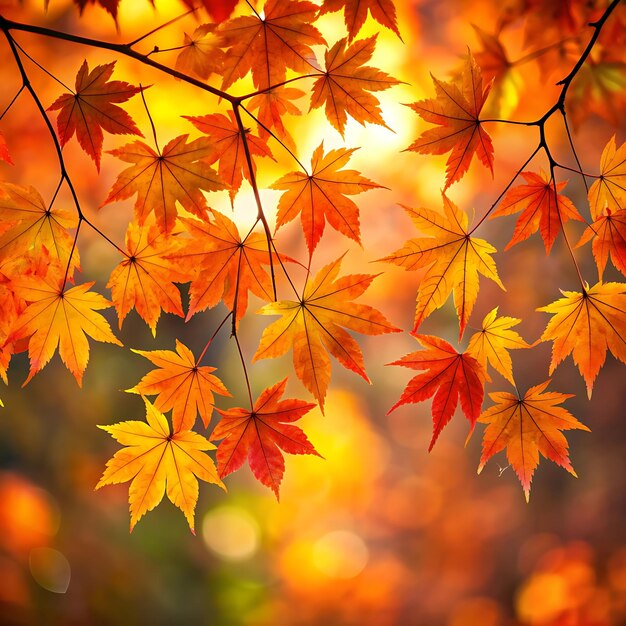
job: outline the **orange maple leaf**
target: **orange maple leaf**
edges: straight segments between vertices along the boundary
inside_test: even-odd
[[[398,365],[417,370],[427,370],[411,379],[399,399],[388,412],[388,414],[401,405],[420,402],[434,396],[432,403],[433,434],[429,447],[429,452],[433,447],[444,426],[450,421],[460,400],[462,411],[471,424],[470,435],[479,416],[484,395],[483,383],[484,371],[480,363],[472,356],[467,353],[458,353],[449,343],[435,336],[413,334],[414,338],[426,349],[408,354],[389,365]]]
[[[99,426],[125,447],[117,451],[109,461],[96,489],[109,484],[116,484],[132,480],[129,488],[130,524],[131,531],[144,514],[156,507],[161,501],[165,492],[173,504],[182,510],[194,535],[194,512],[198,497],[198,478],[225,488],[218,476],[213,461],[204,451],[216,449],[207,439],[189,429],[171,433],[167,418],[145,398],[147,423],[140,421],[127,421],[108,426]]]
[[[486,315],[483,320],[481,330],[473,334],[468,345],[467,352],[480,362],[486,374],[486,379],[490,381],[487,371],[487,362],[514,386],[514,380],[512,372],[512,362],[508,351],[512,349],[518,349],[531,347],[517,332],[510,329],[523,321],[519,318],[507,317],[497,317],[498,306]]]
[[[265,315],[281,315],[280,319],[269,325],[264,331],[253,360],[278,357],[293,349],[293,363],[296,375],[316,398],[322,410],[331,374],[330,353],[346,368],[356,373],[369,383],[369,379],[364,369],[363,356],[359,345],[343,327],[368,335],[376,335],[402,331],[390,324],[382,314],[371,306],[350,302],[364,293],[376,276],[360,274],[337,278],[343,256],[320,270],[313,280],[305,285],[302,297],[297,301],[284,300],[267,304],[258,313]]]
[[[185,243],[176,257],[179,266],[191,274],[190,301],[187,320],[196,313],[210,307],[215,307],[221,300],[235,315],[237,322],[242,318],[247,308],[249,291],[263,300],[269,301],[274,298],[271,278],[264,266],[271,264],[265,234],[258,232],[251,232],[242,240],[236,225],[227,217],[217,211],[212,211],[214,222],[209,223],[183,218],[181,222],[191,236]]]
[[[474,154],[493,173],[494,154],[491,138],[482,126],[479,116],[491,88],[491,82],[484,86],[481,72],[472,55],[468,53],[463,71],[460,77],[450,82],[440,81],[431,75],[435,88],[436,97],[419,101],[409,105],[423,120],[439,126],[424,131],[417,140],[410,145],[408,149],[423,154],[434,154],[438,155],[450,152],[446,165],[446,181],[444,190],[463,176],[468,169]]]
[[[278,499],[280,486],[285,468],[284,457],[280,450],[292,454],[308,454],[320,456],[301,429],[291,424],[301,418],[317,405],[294,399],[280,400],[285,390],[287,378],[264,390],[254,404],[252,410],[238,407],[225,410],[217,409],[222,417],[209,438],[213,441],[222,440],[218,447],[217,458],[219,476],[223,478],[241,467],[247,459],[254,476],[263,484],[271,488]]]
[[[176,339],[176,352],[168,350],[145,351],[137,350],[132,351],[150,360],[157,368],[145,375],[136,386],[126,391],[143,395],[158,395],[154,402],[157,410],[165,412],[171,410],[174,433],[191,429],[195,423],[197,415],[201,417],[205,427],[209,424],[214,406],[214,392],[227,397],[231,395],[218,377],[212,374],[217,368],[206,366],[200,366],[190,349]]]
[[[587,284],[582,292],[561,291],[564,297],[538,310],[554,314],[541,337],[541,341],[553,341],[552,356],[549,373],[552,374],[558,364],[570,353],[586,383],[588,396],[591,397],[593,383],[606,358],[607,349],[618,359],[626,364],[626,285],[618,283],[605,283],[599,282],[590,288]]]
[[[599,177],[589,188],[588,197],[590,205],[591,214],[594,220],[599,219],[604,213],[607,208],[613,212],[626,208],[626,142],[621,145],[617,150],[614,135],[606,145],[601,156]]]
[[[616,49],[621,47],[611,40],[610,46],[603,48],[598,45],[594,51],[594,55],[589,57],[577,73],[568,92],[567,109],[575,131],[591,114],[596,114],[615,127],[619,127],[626,111],[626,98],[623,93],[626,86],[626,63],[616,55]]]
[[[568,455],[568,443],[561,431],[573,429],[590,430],[562,407],[557,406],[573,395],[545,391],[550,382],[549,380],[528,390],[523,398],[504,392],[490,393],[490,397],[495,404],[480,415],[478,422],[488,424],[484,433],[482,445],[483,450],[478,469],[479,475],[489,459],[498,452],[506,448],[508,461],[515,471],[523,487],[526,499],[529,500],[532,477],[539,462],[539,453],[576,476]]]
[[[349,34],[350,41],[356,36],[365,22],[367,17],[368,11],[375,20],[382,25],[391,30],[401,39],[397,23],[396,9],[392,0],[324,0],[320,9],[320,14],[344,10],[344,21]]]
[[[15,291],[14,281],[16,277],[30,276],[37,277],[44,277],[48,274],[50,262],[50,253],[43,246],[41,250],[33,250],[2,263],[0,274],[0,325],[0,376],[6,384],[8,384],[7,371],[12,355],[28,349],[28,337],[15,341],[8,342],[8,338],[17,320],[28,304]]]
[[[142,89],[121,81],[110,81],[116,62],[97,66],[90,73],[86,59],[77,73],[75,84],[76,92],[60,95],[47,110],[59,110],[57,121],[57,128],[61,146],[64,146],[75,133],[81,147],[94,161],[99,172],[103,140],[103,130],[112,134],[131,134],[143,136],[128,113],[114,103],[125,102]]]
[[[312,254],[322,235],[327,220],[332,227],[360,244],[359,207],[346,195],[354,195],[381,186],[362,176],[355,170],[342,170],[356,149],[339,148],[324,155],[322,142],[314,151],[311,160],[311,173],[296,171],[286,174],[271,185],[272,189],[285,190],[279,201],[276,222],[276,229],[291,221],[299,214],[309,253]]]
[[[259,123],[259,136],[266,140],[270,135],[270,130],[294,152],[296,147],[293,139],[283,122],[284,115],[302,115],[301,111],[292,101],[300,98],[306,94],[302,90],[290,87],[282,86],[270,89],[251,98],[248,105],[250,110],[259,109],[256,118]]]
[[[318,6],[308,1],[290,0],[269,0],[265,3],[263,11],[252,16],[237,17],[221,24],[219,31],[223,37],[222,45],[227,49],[222,76],[222,89],[226,89],[238,79],[243,77],[251,70],[253,83],[257,89],[263,90],[283,82],[288,68],[298,72],[305,73],[319,68],[312,45],[324,45],[325,41],[320,32],[311,24],[317,17]]]
[[[626,208],[613,212],[607,207],[584,232],[576,247],[583,245],[592,239],[592,251],[598,269],[599,279],[602,280],[609,254],[614,265],[622,274],[626,275]]]
[[[501,38],[502,33],[491,35],[474,24],[472,24],[482,49],[474,55],[475,60],[482,70],[484,80],[489,81],[493,80],[489,101],[483,108],[483,113],[489,117],[509,118],[519,103],[524,80],[521,72],[509,59]]]
[[[129,224],[126,234],[127,257],[112,271],[107,286],[111,291],[111,296],[118,315],[120,330],[125,317],[133,307],[151,329],[153,336],[156,336],[156,326],[162,311],[184,317],[180,292],[174,282],[186,282],[189,278],[166,256],[174,254],[180,247],[179,241],[162,233],[151,220],[140,226],[133,222]]]
[[[137,141],[109,152],[123,161],[134,164],[121,172],[102,205],[126,199],[137,193],[137,199],[135,203],[135,214],[140,225],[144,223],[150,213],[154,212],[158,226],[163,232],[170,232],[174,226],[177,213],[176,202],[180,203],[184,209],[197,216],[206,219],[208,206],[201,190],[212,191],[224,189],[225,185],[219,178],[218,174],[204,160],[212,155],[213,148],[211,140],[206,136],[187,142],[188,135],[182,135],[175,138],[165,145],[163,151],[155,151],[143,142]]]
[[[192,74],[206,81],[213,73],[220,74],[225,58],[224,54],[219,46],[221,38],[216,34],[217,24],[202,24],[195,29],[191,36],[184,32],[183,50],[179,54],[176,60],[175,69],[180,72]]]
[[[7,340],[7,344],[29,337],[28,350],[30,362],[30,371],[23,387],[48,363],[58,347],[61,359],[80,385],[89,357],[89,346],[87,335],[98,341],[122,345],[120,341],[114,336],[106,319],[96,311],[110,307],[111,303],[98,293],[89,291],[94,282],[78,285],[68,290],[64,290],[64,273],[57,262],[51,262],[48,276],[27,275],[14,278],[12,285],[17,295],[29,303],[15,322]]]
[[[348,114],[363,125],[367,122],[381,125],[388,129],[381,115],[379,100],[370,92],[384,90],[400,82],[374,67],[364,65],[371,57],[375,49],[376,35],[366,39],[357,41],[346,48],[347,38],[339,40],[325,55],[326,70],[314,83],[311,95],[310,111],[325,105],[326,117],[332,125],[343,136]]]
[[[548,254],[558,234],[567,220],[572,219],[579,221],[584,221],[569,198],[559,193],[566,186],[567,180],[557,184],[542,171],[538,174],[531,172],[521,172],[527,184],[519,185],[509,190],[501,202],[497,210],[490,215],[490,219],[501,216],[508,215],[522,211],[517,221],[513,235],[505,250],[526,239],[535,232],[539,230]]]
[[[69,234],[68,229],[77,228],[78,220],[74,214],[64,210],[46,206],[39,192],[33,187],[25,187],[9,183],[0,183],[0,256],[0,266],[12,258],[16,258],[30,251],[38,253],[45,248],[64,268],[69,265],[68,276],[71,280],[75,269],[80,269],[80,261],[78,252],[74,247],[74,237]]]
[[[442,306],[452,292],[460,326],[461,338],[477,298],[479,289],[479,273],[491,279],[504,290],[491,255],[497,250],[484,240],[469,236],[467,215],[443,194],[444,214],[425,208],[415,209],[403,206],[417,229],[430,236],[407,240],[403,247],[381,260],[403,267],[407,270],[426,269],[418,290],[413,332],[417,331],[422,322],[435,310]]]
[[[251,178],[244,148],[244,139],[238,125],[233,111],[228,111],[228,117],[221,114],[210,114],[198,117],[188,116],[182,116],[191,122],[196,128],[210,137],[213,151],[205,161],[210,165],[219,160],[218,169],[219,179],[228,186],[232,205],[235,196],[241,185],[244,176],[249,182]],[[264,140],[245,129],[245,141],[252,157],[269,157],[273,159],[271,151]],[[253,172],[256,172],[256,161],[252,158]]]

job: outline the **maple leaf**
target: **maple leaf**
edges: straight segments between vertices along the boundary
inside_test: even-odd
[[[280,450],[293,454],[308,454],[320,456],[301,429],[291,424],[301,418],[317,405],[294,399],[280,400],[286,388],[287,377],[280,382],[264,390],[254,404],[252,410],[238,407],[225,410],[217,409],[222,417],[209,438],[213,441],[222,440],[218,447],[217,458],[219,476],[223,478],[241,467],[247,459],[254,476],[263,484],[271,488],[278,499],[280,486],[285,468],[284,458]]]
[[[144,395],[158,395],[153,404],[157,410],[165,412],[172,410],[172,421],[174,433],[192,428],[199,413],[206,428],[209,424],[214,406],[214,392],[227,397],[231,395],[218,377],[212,374],[217,368],[206,366],[200,366],[190,349],[176,339],[176,352],[168,350],[145,351],[137,350],[132,351],[150,360],[157,368],[145,375],[137,385],[127,391]]]
[[[626,285],[618,283],[605,283],[599,282],[590,288],[587,284],[582,292],[561,291],[564,297],[538,310],[554,314],[541,337],[541,341],[553,341],[552,355],[549,374],[552,374],[558,364],[570,353],[586,383],[588,396],[591,397],[593,383],[606,358],[607,349],[618,359],[626,363]]]
[[[608,207],[612,212],[622,209],[626,209],[626,142],[621,145],[619,149],[616,148],[615,136],[613,136],[606,145],[602,153],[600,163],[600,174],[589,189],[588,196],[592,218],[597,221]]]
[[[308,1],[290,0],[269,0],[265,3],[263,11],[252,16],[237,17],[221,24],[219,32],[223,35],[223,46],[227,49],[222,76],[222,89],[224,90],[251,71],[253,83],[258,90],[265,90],[285,81],[287,67],[302,74],[319,68],[312,45],[325,45],[325,41],[320,32],[311,23],[317,18],[318,6]]]
[[[598,269],[599,279],[602,280],[603,274],[609,255],[614,265],[622,274],[626,275],[626,209],[619,210],[613,213],[607,206],[603,214],[599,215],[591,225],[587,227],[576,247],[583,245],[592,239],[592,251]]]
[[[527,184],[519,185],[509,190],[501,202],[499,207],[490,215],[490,219],[501,216],[513,214],[522,211],[517,221],[513,235],[505,250],[526,239],[539,229],[548,255],[557,235],[567,220],[572,219],[579,221],[584,221],[569,198],[560,193],[567,183],[566,181],[555,184],[554,180],[542,171],[538,174],[531,172],[521,172]]]
[[[237,4],[239,0],[198,0],[182,0],[191,10],[199,4],[203,6],[211,17],[217,24],[229,18]]]
[[[623,92],[626,87],[626,63],[622,60],[612,58],[611,54],[600,54],[598,60],[590,57],[577,73],[572,83],[568,95],[568,112],[571,116],[573,126],[576,130],[591,114],[596,114],[614,126],[618,126],[623,118],[626,107],[626,99]],[[615,45],[611,43],[610,52]]]
[[[12,355],[27,349],[28,345],[28,338],[16,341],[8,341],[9,336],[18,318],[28,304],[14,292],[14,279],[21,276],[30,275],[37,277],[46,276],[50,262],[50,256],[48,251],[44,246],[41,251],[37,251],[36,256],[34,251],[11,259],[2,265],[0,276],[0,327],[0,376],[6,384],[8,384],[7,371]]]
[[[195,29],[191,36],[184,32],[183,49],[177,57],[175,67],[177,71],[194,75],[204,80],[208,79],[211,74],[220,73],[224,60],[224,54],[219,46],[220,39],[216,32],[217,24],[202,24]]]
[[[57,128],[61,146],[65,145],[75,133],[81,147],[94,161],[99,172],[103,140],[103,130],[112,134],[131,134],[143,136],[128,113],[114,103],[125,102],[142,89],[121,81],[110,81],[115,66],[115,62],[97,66],[90,72],[86,59],[77,73],[75,84],[76,92],[61,95],[49,106],[47,110],[59,110],[57,121]]]
[[[311,95],[310,111],[325,105],[326,117],[335,129],[343,136],[348,114],[364,126],[366,122],[378,124],[387,128],[381,114],[379,100],[370,92],[384,90],[400,82],[376,68],[363,64],[370,60],[375,48],[377,35],[358,41],[346,48],[347,38],[341,39],[329,50],[325,53],[326,70],[314,83]]]
[[[490,378],[487,373],[487,362],[514,386],[514,380],[512,372],[512,362],[508,350],[526,348],[531,347],[518,333],[510,329],[521,322],[520,318],[506,317],[497,317],[498,306],[486,315],[483,320],[481,330],[473,334],[468,345],[467,352],[476,358],[483,367],[489,382]]]
[[[528,503],[533,474],[539,462],[539,453],[565,469],[571,474],[576,477],[568,455],[568,442],[561,431],[575,429],[590,431],[564,408],[557,405],[574,395],[554,392],[544,392],[551,381],[549,380],[528,390],[523,398],[504,392],[490,393],[490,397],[496,404],[483,412],[477,421],[488,424],[483,436],[482,451],[478,472],[480,474],[488,460],[498,452],[506,448],[508,461],[515,471],[522,485]]]
[[[497,35],[491,35],[472,23],[474,30],[482,47],[482,49],[474,55],[475,60],[482,70],[484,80],[493,82],[489,100],[483,107],[483,113],[490,117],[509,118],[518,105],[524,81],[521,73],[509,59],[500,37],[501,33]]]
[[[198,497],[198,478],[225,488],[218,476],[213,461],[204,451],[216,449],[208,440],[193,431],[185,430],[172,433],[165,416],[145,399],[147,423],[140,421],[127,421],[108,426],[99,426],[125,447],[117,452],[108,462],[96,489],[109,484],[116,484],[132,480],[129,488],[130,524],[131,531],[144,514],[156,507],[166,492],[170,501],[184,513],[191,530],[194,534],[194,512]]]
[[[474,154],[493,173],[494,154],[491,138],[482,126],[479,116],[491,88],[491,82],[484,86],[481,72],[472,55],[468,53],[462,75],[452,82],[443,82],[431,75],[435,88],[436,98],[421,100],[409,105],[424,120],[439,127],[425,130],[417,140],[412,143],[408,149],[422,154],[444,154],[451,151],[446,164],[446,181],[444,190],[463,176],[468,169]]]
[[[228,185],[231,203],[240,187],[244,176],[249,182],[251,178],[244,147],[244,140],[247,145],[251,156],[266,157],[274,158],[266,142],[259,137],[251,133],[249,129],[245,129],[245,140],[240,130],[233,111],[229,109],[228,116],[220,114],[210,114],[198,117],[188,116],[182,116],[188,120],[199,130],[209,136],[212,141],[213,152],[205,161],[211,165],[219,160],[218,175],[223,182]],[[253,172],[256,173],[256,162],[252,158]]]
[[[44,248],[59,260],[61,266],[65,267],[69,266],[68,277],[72,277],[75,269],[80,269],[80,261],[78,252],[74,247],[74,237],[68,233],[68,229],[77,227],[78,221],[73,213],[53,207],[47,207],[38,191],[34,188],[1,182],[0,187],[0,248],[0,267],[8,260],[32,251],[39,252]]]
[[[343,327],[368,335],[376,335],[402,331],[390,324],[382,314],[371,306],[350,302],[364,293],[376,276],[372,275],[358,274],[337,278],[343,256],[319,270],[313,281],[305,285],[302,297],[297,301],[282,300],[265,305],[258,313],[265,315],[281,315],[280,319],[265,328],[253,360],[278,357],[293,349],[293,362],[295,373],[305,386],[315,397],[323,411],[324,400],[331,375],[330,353],[346,368],[356,373],[369,383],[369,379],[364,369],[363,357],[359,345]]]
[[[468,216],[443,194],[444,215],[426,208],[415,209],[403,206],[417,229],[430,236],[407,240],[403,247],[381,260],[403,267],[408,270],[426,269],[418,290],[413,332],[417,331],[422,322],[435,310],[441,307],[452,291],[460,326],[461,338],[477,298],[479,287],[479,273],[491,279],[504,290],[491,255],[497,250],[484,240],[472,237],[468,232]]]
[[[265,235],[259,232],[251,232],[242,240],[236,225],[226,216],[216,211],[211,211],[215,222],[209,223],[183,218],[181,222],[192,237],[184,242],[184,246],[176,258],[180,267],[191,273],[190,302],[187,320],[196,313],[210,307],[214,307],[222,300],[231,311],[236,311],[237,322],[242,318],[247,308],[249,291],[261,299],[268,301],[274,298],[271,278],[263,266],[271,263]],[[291,260],[284,256],[283,260]]]
[[[116,22],[117,20],[117,16],[120,0],[73,0],[74,4],[78,6],[81,16],[87,4],[96,4],[100,6],[110,14]],[[50,0],[46,0],[45,3],[46,9]],[[152,5],[154,0],[150,0]]]
[[[378,23],[391,30],[401,39],[400,33],[398,29],[396,12],[394,4],[392,0],[324,0],[320,9],[320,15],[330,12],[336,12],[344,9],[344,21],[349,34],[350,41],[356,36],[365,22],[368,12]]]
[[[179,289],[172,281],[185,282],[189,279],[167,256],[175,253],[180,246],[178,241],[163,234],[153,223],[146,222],[143,227],[131,222],[126,233],[126,258],[112,271],[107,286],[111,291],[112,300],[118,315],[120,330],[125,317],[133,307],[149,326],[154,337],[156,333],[156,326],[162,311],[184,317]]]
[[[414,338],[426,349],[408,354],[389,365],[398,365],[417,370],[427,370],[410,380],[398,401],[393,405],[388,414],[401,405],[420,402],[434,396],[432,403],[433,434],[429,447],[430,452],[444,427],[451,419],[459,402],[462,410],[471,425],[470,435],[479,416],[484,394],[483,383],[484,371],[477,359],[467,353],[458,353],[449,343],[435,336],[413,334]]]
[[[258,109],[257,120],[259,124],[259,136],[266,140],[270,135],[270,130],[288,146],[293,152],[296,148],[295,143],[283,122],[283,117],[286,113],[293,115],[302,115],[301,111],[292,101],[300,98],[306,94],[302,91],[291,87],[281,86],[266,91],[250,98],[249,105],[250,110]]]
[[[56,261],[46,276],[29,275],[13,278],[12,285],[17,295],[29,303],[15,322],[12,330],[7,339],[8,343],[29,337],[28,346],[30,365],[30,371],[23,387],[48,363],[58,347],[61,359],[82,387],[82,379],[89,357],[89,349],[88,336],[98,341],[110,343],[121,346],[121,342],[114,336],[106,319],[96,311],[111,307],[111,303],[99,294],[89,290],[95,282],[85,283],[64,291],[64,273]]]
[[[154,212],[158,226],[163,232],[170,232],[174,226],[177,213],[176,202],[180,203],[184,209],[197,216],[206,219],[208,206],[201,190],[214,191],[226,188],[217,174],[204,160],[211,155],[213,148],[211,140],[206,136],[187,142],[188,134],[173,138],[161,151],[156,152],[143,142],[137,141],[109,152],[115,156],[126,162],[135,164],[121,172],[102,205],[126,199],[137,193],[137,199],[135,203],[135,214],[140,225],[144,223],[150,213]]]
[[[299,214],[309,253],[312,254],[323,233],[326,221],[335,229],[360,244],[359,207],[346,195],[353,195],[381,186],[362,176],[355,170],[342,170],[356,149],[339,148],[324,155],[323,142],[314,150],[311,160],[311,173],[296,171],[286,174],[271,185],[271,189],[286,190],[279,200],[276,221],[276,229],[291,221]]]
[[[7,145],[4,136],[0,130],[0,160],[2,160],[9,164],[14,165]]]

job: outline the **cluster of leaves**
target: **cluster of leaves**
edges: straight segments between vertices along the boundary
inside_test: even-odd
[[[343,137],[348,119],[386,127],[376,93],[400,82],[369,64],[376,46],[376,36],[357,39],[367,15],[400,36],[392,0],[326,0],[319,6],[307,0],[267,0],[261,9],[245,1],[233,18],[234,3],[202,2],[212,19],[185,35],[173,68],[138,50],[143,38],[129,44],[113,44],[0,18],[0,26],[23,84],[4,112],[22,97],[32,97],[57,151],[60,170],[58,190],[47,203],[35,188],[0,182],[0,373],[5,380],[12,355],[27,350],[31,368],[25,385],[57,352],[80,385],[89,357],[88,338],[121,345],[100,311],[114,305],[120,326],[133,308],[155,335],[162,310],[187,319],[222,302],[229,312],[198,355],[178,340],[176,350],[136,351],[156,367],[130,390],[145,397],[146,419],[102,427],[124,446],[108,463],[99,485],[130,481],[131,528],[166,495],[184,513],[192,529],[199,479],[216,484],[247,461],[255,477],[278,495],[285,465],[282,453],[318,454],[302,430],[294,424],[317,404],[322,412],[331,377],[331,357],[369,383],[362,352],[351,331],[371,336],[401,331],[373,307],[357,302],[377,276],[368,274],[341,275],[342,255],[312,274],[314,255],[327,226],[360,245],[359,206],[349,197],[381,186],[348,166],[355,147],[326,150],[321,142],[305,167],[286,123],[287,116],[307,114],[302,102],[308,89],[308,111],[323,107],[329,124]],[[527,496],[540,453],[573,473],[563,429],[588,429],[560,405],[570,395],[548,391],[545,381],[521,393],[491,392],[492,406],[481,412],[492,369],[515,387],[510,350],[532,347],[513,329],[521,320],[490,312],[462,352],[442,338],[418,333],[423,322],[453,297],[462,340],[479,293],[479,273],[504,288],[493,257],[495,246],[473,235],[486,219],[520,213],[508,248],[539,232],[548,254],[567,220],[585,221],[555,174],[560,167],[545,138],[545,123],[559,113],[569,137],[567,111],[573,111],[577,125],[590,113],[608,114],[613,110],[589,103],[626,71],[611,42],[623,39],[626,24],[614,1],[596,9],[583,2],[565,3],[525,3],[519,14],[507,13],[496,36],[477,30],[483,49],[475,57],[468,51],[461,73],[447,82],[433,77],[435,96],[409,105],[429,125],[407,149],[422,154],[448,154],[442,209],[405,207],[419,234],[380,260],[421,272],[412,333],[422,348],[391,363],[419,370],[393,408],[432,398],[433,434],[431,448],[459,405],[473,428],[477,421],[486,424],[480,468],[504,447]],[[539,309],[553,315],[539,341],[553,341],[550,373],[571,353],[590,393],[608,351],[626,363],[626,284],[601,282],[609,256],[618,271],[626,274],[626,147],[610,139],[602,155],[599,175],[578,174],[596,179],[589,189],[590,221],[578,245],[591,243],[600,276],[592,288],[584,281],[566,237],[582,287]],[[30,81],[22,59],[28,55],[18,41],[20,31],[103,48],[196,86],[224,103],[225,112],[187,117],[192,132],[172,138],[161,149],[143,88],[113,78],[115,62],[91,67],[86,59],[77,72],[75,85],[46,108]],[[64,160],[63,147],[74,138],[100,170],[104,134],[150,136],[109,151],[125,164],[101,204],[134,199],[134,217],[129,223],[123,248],[85,217]],[[474,155],[493,172],[494,150],[486,123],[512,123],[540,129],[537,147],[486,213],[470,226],[468,215],[447,196],[449,188],[465,176]],[[516,64],[509,61],[502,41],[508,24],[526,18],[527,45],[546,50],[536,56],[542,67],[564,69],[558,101],[537,121],[484,118],[485,107],[510,87]],[[266,302],[258,313],[279,317],[265,328],[252,361],[293,353],[293,372],[317,402],[283,398],[287,379],[268,387],[254,401],[238,334],[251,294]],[[257,167],[279,149],[292,157],[295,167],[270,185],[282,193],[275,210],[276,231],[300,216],[306,261],[299,264],[278,249],[259,192]],[[202,364],[218,332],[228,325],[242,364],[250,407],[215,408],[215,395],[231,396],[211,366]],[[79,233],[91,227],[120,252],[121,260],[110,275],[111,302],[80,281]],[[207,193],[228,193],[233,208],[245,178],[255,195],[258,217],[243,236],[229,216],[209,207]],[[346,36],[330,45],[316,25],[320,14],[344,10]],[[150,125],[144,131],[121,105],[134,97],[143,97]],[[58,208],[57,193],[66,185],[75,201],[74,212]],[[194,431],[199,417],[208,429],[216,409],[219,417],[208,439]],[[546,157],[550,171],[526,169],[540,152]],[[537,19],[566,32],[567,38],[532,26]],[[294,262],[307,270],[299,289],[292,278]],[[10,149],[0,135],[0,159],[12,164]],[[98,0],[116,18],[119,0]],[[189,283],[190,299],[185,311],[179,285]],[[252,81],[253,91],[237,93],[243,80]],[[215,448],[217,441],[216,465],[206,452]]]

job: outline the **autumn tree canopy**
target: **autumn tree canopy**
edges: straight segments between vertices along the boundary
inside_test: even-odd
[[[433,69],[431,76],[393,75],[380,40],[391,37],[401,41],[410,6],[397,13],[393,1],[334,0],[180,1],[178,17],[150,24],[132,41],[116,24],[125,5],[117,0],[74,0],[60,20],[51,1],[49,12],[4,2],[0,15],[3,87],[0,107],[0,374],[5,382],[28,384],[57,354],[80,386],[95,342],[113,343],[150,361],[152,370],[127,382],[129,391],[139,395],[136,416],[100,426],[122,445],[108,462],[97,487],[129,481],[131,528],[167,494],[193,528],[200,481],[222,489],[243,465],[278,497],[287,454],[324,456],[298,422],[314,408],[330,413],[328,393],[342,368],[351,372],[353,385],[378,384],[367,372],[392,333],[404,333],[406,349],[387,360],[396,377],[406,376],[397,366],[417,370],[400,396],[386,399],[389,412],[428,402],[433,423],[431,450],[451,420],[468,419],[470,436],[483,438],[478,470],[503,450],[527,497],[541,455],[575,475],[565,430],[594,428],[566,408],[572,394],[591,393],[608,355],[626,364],[626,144],[620,135],[626,101],[626,15],[619,1],[492,3],[498,26],[489,32],[476,27],[472,40],[459,42],[457,66]],[[509,295],[525,288],[504,268],[513,249],[525,247],[547,273],[537,277],[553,295],[530,313],[543,328],[533,337],[515,329],[523,320]],[[144,350],[122,335],[124,321],[138,314],[158,341],[163,313],[179,317],[180,328],[195,316],[206,316],[203,341],[193,346],[179,339]],[[377,162],[377,144],[395,133],[409,138],[400,149],[416,168],[438,168],[427,204],[407,170],[402,184]],[[239,364],[238,383],[226,385],[215,346],[219,337]],[[558,391],[549,379],[570,356],[582,380]],[[515,363],[521,351],[532,353],[534,383],[518,390]],[[110,22],[84,32],[75,27],[95,3],[108,12]],[[96,241],[114,252],[118,261],[105,270],[83,254]],[[392,245],[381,246],[373,236],[378,224],[397,224]],[[51,151],[53,166],[37,174],[39,143]],[[586,126],[602,119],[600,143],[587,146]],[[388,286],[406,280],[416,305],[404,316],[404,289]],[[470,176],[481,176],[481,193],[474,198],[462,188]],[[539,93],[522,80],[524,70],[552,88]],[[375,134],[358,146],[347,141],[359,126]],[[257,393],[254,379],[271,364],[272,380]],[[405,102],[407,84],[422,83],[424,95]],[[30,109],[30,137],[24,134],[19,108]],[[406,115],[389,116],[389,102],[405,106]],[[508,137],[523,150],[501,153]],[[587,199],[567,194],[575,184],[584,188]],[[26,379],[12,372],[28,359]],[[364,206],[373,194],[383,207]]]

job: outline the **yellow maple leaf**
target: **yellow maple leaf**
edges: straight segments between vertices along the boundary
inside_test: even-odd
[[[626,142],[617,149],[614,135],[606,145],[602,153],[600,163],[600,174],[589,189],[588,196],[592,217],[596,221],[603,215],[606,207],[613,212],[626,208]]]
[[[467,352],[476,358],[483,366],[485,372],[487,372],[487,363],[506,378],[511,384],[515,385],[512,371],[512,362],[508,350],[513,349],[527,348],[531,347],[517,332],[510,329],[523,321],[519,318],[507,317],[497,317],[498,306],[486,315],[483,320],[481,330],[473,334],[468,345]],[[487,373],[487,381],[490,379]]]
[[[29,303],[16,321],[6,343],[10,343],[29,337],[28,348],[30,363],[30,371],[24,385],[49,362],[58,347],[62,361],[74,376],[80,387],[89,357],[89,345],[87,335],[98,341],[122,345],[120,341],[114,336],[106,319],[96,311],[111,307],[111,303],[101,295],[90,290],[95,282],[83,283],[65,291],[63,275],[53,263],[54,271],[50,271],[46,277],[34,276],[25,276],[14,278],[13,287],[17,295]]]
[[[108,484],[116,484],[132,480],[129,488],[130,524],[131,531],[142,516],[160,503],[165,492],[173,504],[182,510],[194,535],[194,513],[199,491],[197,478],[224,488],[211,458],[203,452],[216,448],[207,439],[192,431],[188,430],[171,433],[167,418],[145,398],[147,424],[141,421],[127,421],[108,426],[99,426],[126,447],[118,451],[109,461],[96,489]]]

